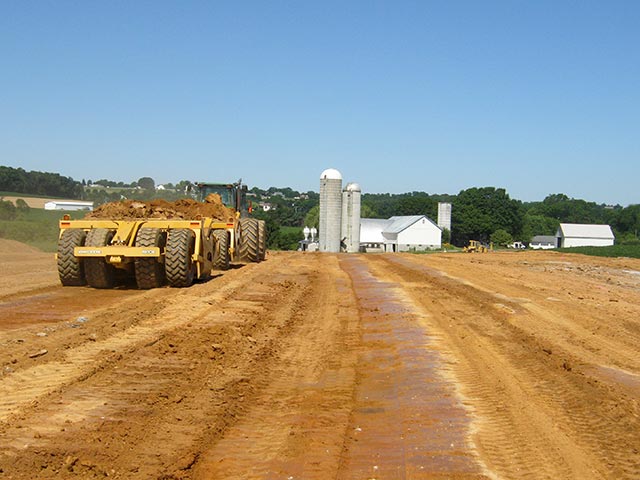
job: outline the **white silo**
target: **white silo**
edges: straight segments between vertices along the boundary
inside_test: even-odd
[[[440,228],[445,229],[451,231],[451,223],[452,203],[444,203],[440,202],[442,203],[438,203],[438,217],[437,224]]]
[[[342,217],[341,240],[344,242],[347,252],[352,253],[359,251],[360,241],[360,225],[361,203],[361,191],[360,186],[356,183],[349,183],[344,189],[342,195]]]
[[[321,252],[340,252],[341,217],[342,211],[341,207],[342,199],[342,176],[338,170],[329,168],[321,173],[320,180],[320,201],[319,224],[319,248]]]

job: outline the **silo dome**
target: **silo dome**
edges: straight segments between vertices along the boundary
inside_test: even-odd
[[[323,171],[320,176],[320,179],[338,180],[342,180],[342,176],[340,172],[338,170],[331,168],[330,168]]]
[[[361,188],[359,184],[354,182],[350,182],[352,183],[347,184],[345,188],[345,191],[354,192],[361,192]]]

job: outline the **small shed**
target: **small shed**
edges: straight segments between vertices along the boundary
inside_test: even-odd
[[[558,240],[558,244],[560,248],[576,247],[581,246],[609,246],[614,244],[615,237],[610,226],[606,225],[578,224],[561,223],[556,234]]]
[[[414,250],[419,251],[440,248],[442,231],[435,223],[424,215],[414,215],[412,216],[395,216],[388,219],[361,219],[361,231],[360,242],[365,251],[374,251],[397,252]]]
[[[532,249],[550,249],[557,248],[557,239],[555,236],[547,235],[538,235],[533,237],[529,243],[529,247]]]
[[[94,202],[80,201],[64,201],[52,200],[44,204],[44,210],[63,210],[67,211],[86,210],[93,211]]]

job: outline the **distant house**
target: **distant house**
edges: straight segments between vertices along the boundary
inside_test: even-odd
[[[529,247],[532,249],[550,249],[557,248],[557,239],[555,236],[539,235],[533,237],[529,243]]]
[[[64,210],[69,211],[84,210],[93,211],[94,202],[78,201],[61,201],[55,200],[44,203],[44,210]]]
[[[412,250],[421,251],[440,248],[442,231],[432,220],[423,215],[415,215],[411,216],[395,216],[386,220],[362,218],[361,222],[360,243],[365,251],[399,252]]]
[[[572,224],[565,223],[561,223],[558,229],[556,236],[558,240],[558,247],[563,248],[582,246],[607,246],[614,245],[615,237],[609,225]]]

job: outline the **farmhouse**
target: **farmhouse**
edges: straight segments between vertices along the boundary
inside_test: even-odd
[[[414,215],[412,216],[395,216],[388,219],[374,219],[362,218],[360,222],[361,227],[360,236],[360,243],[365,251],[399,252],[412,250],[421,251],[440,248],[442,230],[431,220],[423,215]]]
[[[606,246],[613,245],[615,238],[610,226],[606,225],[574,224],[561,223],[558,229],[556,236],[558,239],[558,246],[562,248],[582,246]]]
[[[64,201],[52,200],[44,204],[44,210],[64,210],[68,211],[83,210],[93,210],[93,202],[79,201]]]

